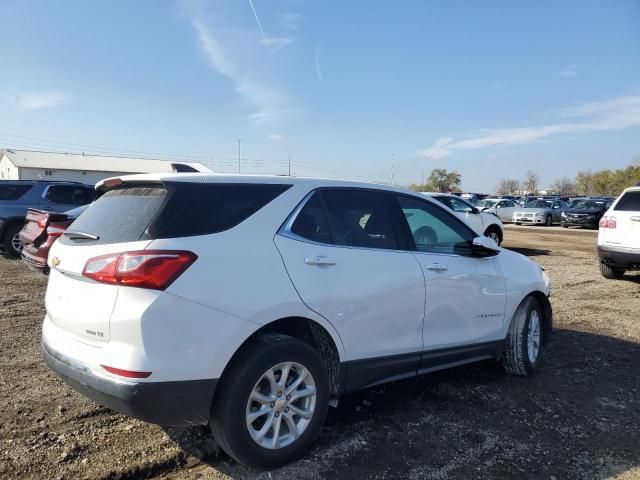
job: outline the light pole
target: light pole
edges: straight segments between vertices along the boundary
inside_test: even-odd
[[[241,173],[241,139],[238,139],[238,173]]]

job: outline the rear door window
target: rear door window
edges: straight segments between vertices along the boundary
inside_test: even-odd
[[[17,200],[22,197],[22,196],[33,187],[30,185],[0,185],[0,200],[12,201]]]
[[[360,189],[325,189],[314,193],[297,216],[291,228],[292,233],[307,239],[314,241],[342,246],[387,249],[399,249],[393,225],[386,193]]]
[[[614,208],[615,211],[632,211],[636,212],[640,211],[640,191],[629,191],[624,193],[617,203]]]
[[[61,185],[50,185],[47,190],[45,196],[46,199],[53,203],[67,205],[84,205],[91,202],[95,196],[93,190],[83,186]]]

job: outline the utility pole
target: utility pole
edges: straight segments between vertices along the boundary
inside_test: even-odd
[[[291,155],[289,155],[288,160],[288,176],[291,176]]]
[[[395,155],[396,154],[392,153],[391,166],[391,184],[393,187],[394,183],[394,169]]]
[[[241,173],[241,139],[238,139],[238,173]]]

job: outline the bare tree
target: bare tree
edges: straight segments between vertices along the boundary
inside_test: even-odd
[[[499,182],[496,188],[496,193],[500,195],[511,194],[515,194],[519,193],[520,188],[520,184],[518,180],[512,179],[506,179],[502,178]]]
[[[539,178],[537,174],[530,170],[525,173],[525,180],[523,183],[523,189],[529,194],[536,194],[538,190]]]
[[[564,176],[554,182],[551,186],[555,193],[561,195],[569,195],[575,193],[576,187],[575,183],[567,176]]]

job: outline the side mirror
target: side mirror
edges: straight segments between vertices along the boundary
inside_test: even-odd
[[[500,248],[495,241],[490,238],[482,236],[474,238],[472,242],[472,252],[474,256],[481,257],[487,257],[496,256],[500,252]]]
[[[474,207],[473,206],[470,213],[476,214],[480,213],[480,210],[478,208]]]

